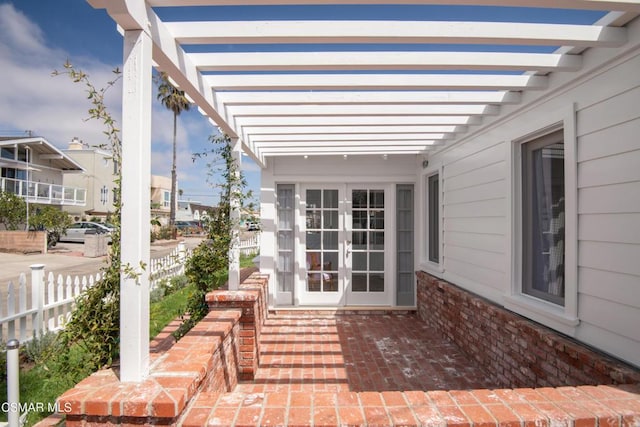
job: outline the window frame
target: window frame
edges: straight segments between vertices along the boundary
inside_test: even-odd
[[[533,169],[533,164],[532,156],[533,152],[561,142],[563,145],[563,176],[565,163],[564,156],[564,137],[562,129],[546,134],[540,137],[521,144],[521,174],[522,186],[520,190],[522,197],[522,237],[521,241],[522,251],[522,272],[521,293],[544,300],[564,308],[566,289],[561,296],[556,296],[551,293],[534,289],[531,279],[533,256],[532,246],[533,228],[533,215],[532,210],[534,197],[532,180],[539,171]],[[564,239],[566,239],[566,233],[563,233],[563,278],[564,276],[564,256],[566,256],[566,247],[564,247]],[[563,197],[565,188],[563,183]]]
[[[440,215],[439,210],[440,204],[440,174],[437,172],[426,177],[427,187],[427,202],[428,208],[427,217],[427,257],[428,261],[440,265],[440,232],[441,228],[440,223]],[[434,212],[438,211],[436,219],[434,217]],[[433,207],[434,202],[438,205]]]
[[[511,238],[507,241],[509,258],[510,283],[503,299],[505,307],[515,312],[570,336],[574,336],[580,321],[578,317],[578,277],[577,254],[578,243],[577,184],[577,147],[575,105],[572,104],[566,108],[549,112],[544,116],[539,116],[537,120],[530,120],[526,125],[519,128],[520,133],[509,139],[509,153],[507,157],[508,169],[512,178],[508,180],[507,191],[507,198],[511,211],[507,220]],[[533,141],[561,129],[563,133],[564,147],[565,215],[565,296],[564,307],[523,292],[522,279],[522,241],[523,237],[522,222],[522,147],[525,143]]]
[[[444,273],[443,254],[444,250],[443,225],[443,168],[442,164],[430,161],[431,163],[424,170],[422,176],[422,193],[424,210],[422,216],[422,229],[421,233],[424,243],[420,245],[421,250],[420,263],[419,267],[424,270],[439,277]],[[430,222],[432,218],[432,203],[429,182],[434,176],[437,176],[438,190],[437,223],[438,227],[437,236],[438,240],[437,244],[438,250],[437,262],[433,261],[430,256]]]

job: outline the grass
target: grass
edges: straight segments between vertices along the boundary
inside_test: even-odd
[[[29,404],[41,404],[43,411],[37,410],[28,414],[25,426],[31,426],[50,414],[49,408],[53,406],[56,398],[93,372],[85,368],[88,355],[84,349],[77,345],[67,349],[55,345],[56,340],[50,340],[55,343],[42,351],[35,363],[26,363],[22,360],[19,378],[20,384],[20,401]],[[163,297],[160,301],[150,304],[150,337],[154,337],[168,324],[174,319],[184,313],[189,294],[195,290],[194,285],[189,285]],[[0,402],[6,402],[7,396],[6,378],[3,372],[0,376]],[[7,421],[7,412],[0,412],[0,421]]]
[[[189,296],[195,289],[195,285],[191,284],[165,297],[156,303],[151,304],[150,309],[150,337],[155,337],[168,324],[177,317],[182,315],[185,311]]]

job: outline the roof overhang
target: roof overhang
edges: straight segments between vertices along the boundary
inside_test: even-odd
[[[41,166],[65,172],[85,172],[84,168],[74,160],[65,154],[42,137],[24,137],[26,138],[6,139],[0,141],[0,147],[27,147],[31,152],[31,164],[27,166],[27,162],[17,160],[11,161],[11,167],[18,169],[23,169]],[[6,164],[10,159],[3,159]]]

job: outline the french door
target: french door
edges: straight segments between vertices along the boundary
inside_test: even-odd
[[[298,304],[303,305],[339,306],[344,305],[390,305],[390,284],[387,275],[389,259],[384,255],[388,250],[387,228],[390,223],[385,208],[388,198],[386,186],[358,185],[334,185],[302,185],[300,190],[302,223],[300,228],[301,258],[304,262],[300,271],[298,283]]]

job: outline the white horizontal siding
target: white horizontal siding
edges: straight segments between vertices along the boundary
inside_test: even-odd
[[[483,296],[491,298],[502,293],[502,284],[505,279],[505,273],[498,271],[489,269],[483,266],[451,258],[444,257],[444,262],[445,272],[451,276],[459,277],[464,279],[466,283],[459,283],[455,280],[449,278],[445,276],[446,279],[463,286],[466,284],[470,291],[477,293]]]
[[[579,111],[577,123],[577,133],[578,137],[623,123],[634,120],[638,118],[638,101],[640,98],[640,86],[637,80],[638,76],[629,76],[625,79],[633,87],[627,87],[618,94],[612,93],[605,99]],[[630,82],[628,77],[636,77],[636,82]],[[634,73],[638,74],[638,69],[636,69]]]
[[[506,167],[504,160],[499,160],[469,171],[453,176],[451,175],[448,166],[446,170],[447,174],[445,186],[445,190],[449,191],[458,189],[467,188],[471,186],[489,183],[505,179]]]
[[[579,316],[582,321],[638,342],[640,342],[640,308],[624,304],[617,303],[583,294],[581,294],[579,300]],[[638,348],[640,351],[640,344]]]
[[[465,203],[476,201],[493,200],[501,198],[505,198],[506,190],[506,183],[505,179],[487,183],[469,186],[469,187],[452,190],[447,191],[447,181],[445,178],[445,188],[444,205],[446,206],[450,204]]]
[[[597,326],[586,322],[582,322],[576,334],[576,339],[589,343],[594,347],[602,350],[607,353],[627,361],[637,366],[640,366],[640,351],[638,341],[634,340],[630,338]]]
[[[464,202],[453,204],[446,204],[444,208],[444,216],[448,218],[467,218],[504,216],[506,209],[506,202],[504,198],[494,198],[485,200]]]
[[[444,218],[444,232],[475,233],[482,232],[490,234],[499,234],[504,235],[506,231],[506,217],[486,217],[482,218]]]
[[[638,145],[637,138],[629,138],[629,135],[636,135],[640,137],[640,119],[635,119],[616,126],[600,130],[586,135],[580,136],[578,148],[578,161],[583,162],[595,159],[638,150]]]
[[[609,243],[588,241],[579,241],[578,264],[580,266],[594,268],[607,271],[616,272],[638,276],[638,290],[640,293],[640,245],[630,244]],[[616,283],[609,283],[608,286],[616,286]]]
[[[578,194],[578,214],[602,214],[611,213],[615,214],[622,213],[635,213],[640,212],[640,185],[636,182],[629,183],[608,185],[579,189]]]
[[[504,255],[506,250],[506,239],[504,235],[500,234],[474,233],[463,233],[450,231],[445,234],[444,241],[445,247],[452,246],[464,247],[472,249],[484,250],[490,252],[498,253]]]
[[[595,269],[588,267],[579,267],[579,274],[580,292],[600,299],[636,307],[640,307],[640,284],[637,276],[623,273]]]
[[[640,245],[640,213],[625,213],[621,214],[584,214],[580,216],[580,220],[578,226],[578,237],[580,241],[592,241],[614,243],[635,244]]]
[[[491,270],[497,272],[504,273],[504,269],[503,254],[491,252],[485,250],[468,248],[451,245],[446,245],[446,260],[456,260],[460,262],[464,262],[485,269]],[[498,287],[502,284],[488,283],[487,284],[493,287]]]

